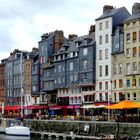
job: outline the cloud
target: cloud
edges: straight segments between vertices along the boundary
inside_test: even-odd
[[[130,13],[134,2],[131,0],[124,0],[126,1],[120,0],[116,1],[110,0],[2,0],[0,7],[0,59],[8,53],[12,51],[16,48],[21,49],[26,49],[30,51],[32,47],[38,47],[38,41],[40,41],[40,37],[43,33],[47,32],[51,32],[57,29],[59,30],[63,30],[66,37],[69,34],[74,33],[78,35],[84,35],[88,33],[89,28],[91,24],[95,24],[95,19],[102,14],[102,9],[104,5],[112,5],[118,7],[126,6]]]

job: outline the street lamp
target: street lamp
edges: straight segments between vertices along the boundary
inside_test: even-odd
[[[22,108],[23,104],[23,98],[22,100],[23,94],[23,87],[22,89],[23,85],[23,76],[22,63],[22,59],[23,55],[22,52],[16,54],[20,54],[20,78],[21,76],[20,81],[20,93],[21,103],[20,107],[21,105],[21,119],[23,116],[23,106]]]

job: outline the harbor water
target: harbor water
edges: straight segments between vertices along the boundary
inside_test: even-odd
[[[47,138],[33,137],[28,137],[14,136],[10,136],[2,134],[0,134],[0,140],[57,140],[54,138]]]

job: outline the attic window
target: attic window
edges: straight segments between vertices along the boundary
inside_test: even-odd
[[[79,43],[77,42],[75,44],[77,48],[79,45]]]

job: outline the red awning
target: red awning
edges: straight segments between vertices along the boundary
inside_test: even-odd
[[[50,110],[54,110],[61,109],[61,106],[55,105],[54,106],[50,106],[49,108]]]
[[[19,110],[21,107],[22,106],[5,106],[4,110]]]
[[[43,106],[35,105],[28,105],[30,106],[25,106],[22,108],[27,109],[33,110],[36,109],[43,109]]]
[[[72,109],[77,109],[81,107],[77,105],[70,105],[68,106],[63,106],[63,108]]]

